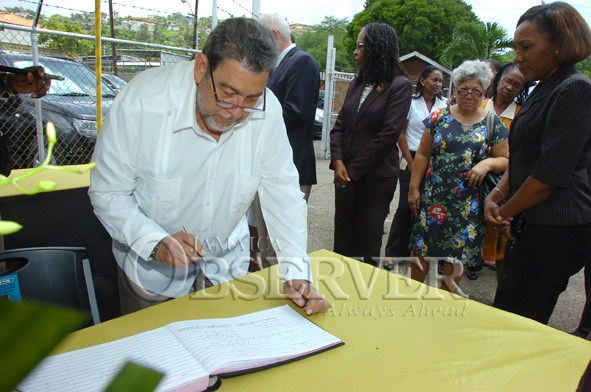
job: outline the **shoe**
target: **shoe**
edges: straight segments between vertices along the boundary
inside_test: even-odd
[[[391,271],[393,269],[393,265],[395,264],[391,263],[383,263],[383,269],[389,271]]]
[[[492,270],[496,270],[497,268],[496,262],[494,261],[492,261],[489,267]]]
[[[467,299],[469,299],[469,295],[465,293],[458,287],[457,288],[454,293],[454,294],[458,295]]]
[[[471,271],[467,272],[467,275],[466,275],[469,280],[477,280],[479,276],[480,272],[469,272]]]

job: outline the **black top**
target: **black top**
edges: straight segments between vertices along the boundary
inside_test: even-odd
[[[283,111],[283,116],[289,141],[293,151],[293,160],[299,174],[300,185],[312,185],[317,183],[316,168],[316,159],[313,141],[313,130],[320,85],[319,71],[314,57],[296,46],[287,53],[270,77],[267,84],[281,103]]]
[[[330,168],[333,169],[332,161],[342,160],[352,181],[356,182],[364,178],[399,177],[399,154],[397,146],[397,141],[405,122],[411,103],[412,83],[405,75],[397,75],[392,82],[379,87],[373,88],[361,105],[359,106],[365,85],[359,77],[355,78],[350,84],[342,107],[331,133],[331,161]]]
[[[566,66],[559,69],[546,81],[538,85],[526,101],[512,123],[509,139],[510,156],[509,161],[509,180],[511,193],[515,192],[529,176],[558,188],[549,197],[540,203],[526,210],[526,221],[531,224],[572,226],[591,222],[591,191],[587,171],[591,163],[591,81],[574,66]]]

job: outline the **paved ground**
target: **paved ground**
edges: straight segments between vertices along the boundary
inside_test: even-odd
[[[334,201],[333,172],[328,169],[328,160],[317,159],[317,166],[318,184],[313,187],[309,202],[308,211],[309,215],[308,222],[309,229],[308,238],[308,251],[310,252],[321,249],[333,250],[334,212]],[[582,272],[572,277],[567,290],[561,296],[549,324],[553,327],[571,333],[577,326],[585,299]],[[488,305],[492,304],[496,288],[496,272],[485,267],[478,280],[472,281],[464,277],[459,287],[472,299]],[[391,213],[385,223],[385,231],[389,230],[392,217],[397,205],[398,197],[397,191],[391,206]],[[318,157],[321,147],[320,141],[314,141]],[[388,235],[384,234],[384,243]]]

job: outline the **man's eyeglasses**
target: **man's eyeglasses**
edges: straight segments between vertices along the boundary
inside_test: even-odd
[[[266,107],[266,88],[264,89],[263,94],[263,107],[261,108],[243,106],[235,104],[219,99],[216,89],[215,84],[212,73],[211,62],[209,64],[210,75],[213,88],[214,95],[216,100],[216,104],[220,107],[226,109],[230,109],[241,108],[243,111],[248,113],[261,112],[265,111]]]
[[[364,45],[366,44],[362,43],[357,42],[356,45],[356,49],[359,50],[360,50],[366,46]]]
[[[523,89],[523,85],[521,83],[517,82],[514,81],[508,78],[502,78],[501,80],[504,85],[508,87],[509,86],[511,86],[514,90],[518,91],[520,91]]]
[[[482,96],[483,94],[483,92],[477,89],[470,91],[467,89],[463,88],[457,90],[457,94],[461,96],[466,96],[470,94],[471,95],[477,98]]]

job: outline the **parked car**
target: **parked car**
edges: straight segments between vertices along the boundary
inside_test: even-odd
[[[85,66],[75,61],[39,56],[39,64],[43,66],[47,73],[65,77],[64,81],[52,80],[51,87],[46,96],[40,99],[43,126],[49,121],[55,124],[58,138],[53,155],[53,163],[61,165],[89,163],[95,145],[97,133],[96,108],[96,74]],[[13,155],[13,168],[34,167],[38,162],[38,148],[35,112],[35,100],[28,95],[17,95],[3,94],[0,100],[0,130],[4,133],[10,135]],[[0,64],[21,68],[25,68],[33,65],[32,55],[28,54],[0,51]],[[102,113],[105,115],[116,94],[110,87],[102,82]]]
[[[117,93],[127,84],[127,82],[116,75],[103,73],[101,76],[104,83],[106,83],[113,90]]]
[[[322,131],[324,112],[324,105],[325,91],[320,89],[319,93],[313,129],[313,138],[316,140],[322,140]]]
[[[323,124],[324,110],[322,109],[316,108],[316,110],[313,128],[313,138],[316,140],[321,140],[322,138],[322,130]]]

